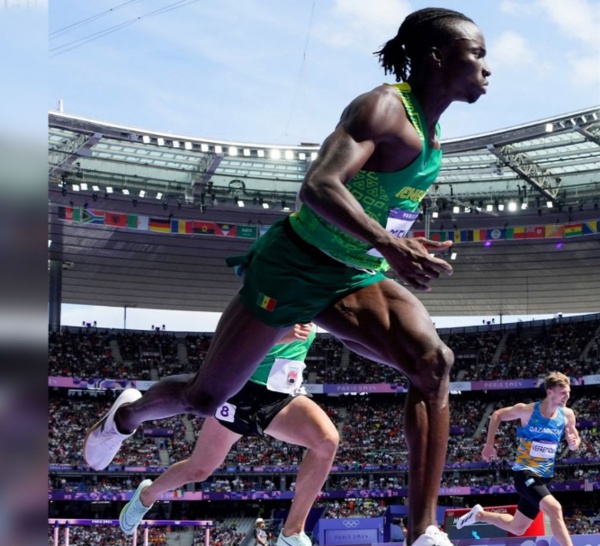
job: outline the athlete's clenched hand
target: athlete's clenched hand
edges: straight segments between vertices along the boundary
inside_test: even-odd
[[[430,253],[448,248],[452,245],[452,241],[438,242],[419,237],[420,238],[393,238],[384,244],[377,247],[377,249],[387,261],[392,269],[400,279],[416,290],[425,291],[431,291],[429,284],[433,279],[437,279],[443,273],[451,275],[453,271],[452,266],[442,259],[431,255]]]

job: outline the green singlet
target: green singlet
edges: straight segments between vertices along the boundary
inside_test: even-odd
[[[346,186],[352,194],[359,202],[367,214],[389,230],[393,230],[397,236],[404,236],[418,215],[417,211],[419,204],[437,177],[441,165],[442,151],[431,147],[426,136],[426,122],[421,106],[407,83],[393,84],[398,91],[408,115],[422,142],[422,152],[408,167],[392,173],[360,170]],[[337,260],[353,267],[375,270],[380,270],[384,265],[384,260],[373,251],[369,245],[328,222],[312,211],[307,205],[303,204],[298,212],[290,215],[290,222],[293,229],[301,238]],[[439,139],[439,124],[435,129]]]
[[[303,378],[304,362],[307,354],[316,336],[315,328],[312,328],[306,341],[297,341],[289,343],[275,345],[259,365],[248,381],[250,381],[268,387],[276,387],[270,389],[279,392],[292,392],[296,390],[301,386]]]
[[[255,242],[245,255],[226,259],[244,279],[239,295],[243,304],[263,323],[275,327],[286,327],[298,323],[309,323],[322,312],[349,294],[386,279],[384,273],[390,267],[377,251],[321,218],[305,205],[298,212],[275,222],[266,233]],[[422,152],[408,167],[393,173],[361,171],[346,185],[368,214],[397,237],[404,237],[418,215],[418,205],[437,176],[441,162],[441,151],[433,148],[427,143],[424,113],[407,84],[395,85],[411,122],[422,140]]]

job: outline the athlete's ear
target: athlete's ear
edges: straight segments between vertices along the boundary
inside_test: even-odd
[[[441,52],[439,48],[434,46],[430,48],[429,56],[435,66],[440,67],[442,62],[442,56]]]

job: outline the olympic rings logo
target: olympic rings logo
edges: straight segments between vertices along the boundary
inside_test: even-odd
[[[343,521],[343,525],[348,528],[355,528],[359,526],[359,522],[358,519],[348,519]]]

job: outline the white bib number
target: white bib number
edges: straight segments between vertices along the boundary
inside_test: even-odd
[[[530,452],[530,456],[537,458],[551,459],[555,457],[558,445],[554,443],[546,443],[537,441],[533,441],[531,445]]]
[[[281,358],[276,358],[269,374],[267,381],[267,388],[272,391],[279,392],[287,394],[291,394],[300,389],[303,381],[303,372],[306,366],[304,362]]]
[[[417,212],[410,212],[399,209],[390,209],[385,229],[397,238],[405,237],[408,232],[417,218],[419,213]],[[367,252],[368,255],[378,257],[382,257],[381,253],[374,248]]]
[[[236,406],[227,402],[220,406],[214,416],[219,420],[228,422],[233,423],[235,419]]]

